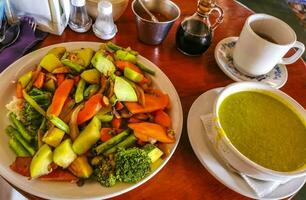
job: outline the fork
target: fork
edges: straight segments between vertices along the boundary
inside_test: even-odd
[[[27,22],[30,26],[33,31],[34,32],[35,32],[37,25],[37,24],[34,18],[32,17],[24,16],[26,17],[23,17],[19,20]]]
[[[2,46],[0,48],[0,53],[5,49],[15,43],[19,37],[20,33],[20,22],[24,22],[29,24],[29,26],[23,26],[23,27],[28,29],[28,31],[35,33],[35,32],[37,25],[34,18],[26,16],[25,17],[21,17],[19,22],[16,23],[11,25],[12,26],[8,28],[6,33],[7,35],[5,40],[0,43],[0,46],[2,43]]]

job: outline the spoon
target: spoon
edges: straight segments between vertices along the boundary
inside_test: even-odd
[[[20,32],[20,23],[19,22],[12,24],[5,32],[5,36],[4,40],[0,42],[0,52],[1,52],[6,48],[11,45],[18,39]]]
[[[159,21],[147,8],[144,4],[142,0],[138,0],[138,1],[143,9],[144,9],[146,13],[150,16],[152,21],[156,23],[156,22],[160,22]]]

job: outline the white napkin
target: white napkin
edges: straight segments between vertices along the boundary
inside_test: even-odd
[[[267,195],[273,191],[281,184],[288,182],[289,181],[284,182],[274,181],[266,181],[255,179],[235,170],[221,155],[218,156],[226,163],[226,167],[227,169],[240,175],[245,181],[253,190],[257,195],[260,199],[261,198]],[[213,126],[212,120],[213,116],[212,114],[206,114],[208,115],[204,115],[200,116],[203,125],[206,131],[208,137],[210,141],[214,144],[215,144],[215,140],[214,136],[217,134],[214,134],[216,130]]]

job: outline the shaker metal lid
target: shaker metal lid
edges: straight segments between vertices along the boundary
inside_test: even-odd
[[[108,2],[110,1],[105,1],[103,0],[99,2],[98,5],[99,12],[105,14],[112,14],[112,3]]]
[[[79,7],[85,6],[86,2],[85,0],[71,0],[71,4],[74,6]]]

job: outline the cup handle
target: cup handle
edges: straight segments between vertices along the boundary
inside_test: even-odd
[[[219,15],[214,24],[211,26],[212,30],[216,29],[218,25],[222,23],[224,15],[224,13],[221,7],[217,5],[215,5],[211,10],[209,13],[209,14],[213,12],[213,11],[217,11]]]
[[[282,58],[280,62],[280,64],[291,64],[295,62],[301,57],[305,50],[305,48],[304,44],[298,41],[296,41],[293,46],[294,47],[299,49],[291,56],[287,58]]]

